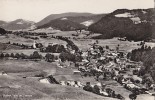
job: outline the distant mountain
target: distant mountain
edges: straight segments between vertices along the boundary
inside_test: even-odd
[[[0,26],[2,26],[6,24],[7,24],[7,22],[0,20]]]
[[[42,20],[40,22],[36,23],[36,26],[40,26],[46,24],[52,20],[53,20],[65,17],[72,21],[80,23],[84,21],[85,21],[89,20],[93,18],[95,21],[96,23],[96,19],[98,22],[98,19],[102,18],[104,16],[101,16],[105,14],[102,14],[95,16],[95,14],[87,13],[79,13],[71,12],[69,13],[56,14],[52,14],[46,17]]]
[[[128,40],[144,40],[149,38],[154,34],[153,30],[155,29],[155,19],[154,14],[155,10],[153,9],[136,9],[132,10],[124,9],[119,9],[103,17],[97,22],[89,26],[88,30],[93,32],[96,33],[102,33],[102,35],[95,38],[105,38],[122,37],[127,37]]]
[[[69,31],[79,29],[83,29],[87,27],[83,25],[72,21],[66,18],[59,18],[61,19],[56,19],[51,21],[48,23],[41,26],[36,27],[39,29],[44,28],[50,28],[57,29],[63,31]]]
[[[96,14],[89,16],[77,16],[79,17],[75,16],[73,16],[65,17],[74,22],[76,22],[82,24],[86,26],[88,26],[98,21],[107,14],[99,14],[95,15]]]
[[[26,29],[32,26],[34,23],[33,21],[29,21],[21,19],[17,19],[17,20],[6,23],[3,25],[1,26],[5,29],[10,30],[15,30]]]

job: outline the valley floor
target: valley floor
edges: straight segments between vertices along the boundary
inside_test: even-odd
[[[59,81],[60,81],[64,78],[67,80],[74,80],[79,81],[85,84],[86,82],[90,82],[94,84],[98,83],[95,79],[94,77],[81,77],[81,75],[74,75],[74,72],[75,68],[61,68],[57,66],[58,62],[46,62],[44,58],[39,61],[35,61],[18,59],[0,59],[0,73],[5,72],[8,74],[6,75],[0,75],[0,100],[11,100],[15,99],[22,100],[117,100],[119,99],[108,97],[102,96],[89,92],[85,91],[81,88],[77,88],[69,86],[64,86],[57,84],[51,84],[41,83],[39,80],[42,78],[37,76],[43,74],[41,75],[47,76],[51,75]],[[22,49],[18,46],[10,45],[6,44],[7,42],[24,44],[29,46],[33,45],[34,41],[38,43],[42,43],[46,48],[50,43],[55,43],[63,45],[66,45],[67,43],[59,39],[49,38],[40,38],[37,40],[30,39],[26,39],[22,37],[17,36],[13,34],[8,34],[8,36],[0,36],[0,52],[5,54],[7,53],[11,54],[12,53],[16,54],[16,53],[28,55],[32,54],[34,51],[38,51],[43,57],[47,54],[39,51],[41,50],[39,49]],[[119,49],[123,51],[128,52],[134,49],[140,48],[140,42],[119,41],[117,38],[112,38],[114,39],[110,39],[98,40],[98,45],[104,47],[109,46],[110,49],[115,50],[119,43]],[[78,46],[82,51],[85,51],[92,47],[92,45],[97,41],[93,39],[90,39],[91,35],[88,39],[85,39],[87,32],[84,33],[79,35],[75,40],[75,36],[71,35],[73,34],[77,34],[78,33],[72,31],[68,32],[64,32],[58,31],[57,33],[53,33],[52,35],[57,36],[63,36],[70,37],[74,44]],[[128,95],[132,92],[126,89],[121,85],[117,82],[111,79],[109,80],[102,80],[103,83],[113,90],[118,94],[121,94],[125,99],[126,100],[130,100]],[[139,94],[136,100],[154,100],[154,97],[147,94]],[[149,45],[153,47],[154,47],[155,43],[147,43],[148,47]],[[60,54],[54,53],[50,53],[58,56]],[[48,34],[49,37],[52,34]]]

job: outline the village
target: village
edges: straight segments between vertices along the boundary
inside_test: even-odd
[[[6,60],[7,61],[22,61],[43,62],[55,64],[56,68],[55,67],[56,72],[52,73],[52,69],[47,69],[46,74],[42,73],[38,73],[34,75],[22,74],[21,78],[27,79],[32,78],[37,78],[37,81],[46,86],[47,85],[57,84],[58,85],[71,87],[78,88],[85,91],[98,95],[105,97],[116,99],[125,100],[145,100],[149,97],[153,100],[154,96],[154,91],[155,85],[153,79],[149,75],[144,77],[142,72],[143,64],[142,62],[138,62],[132,61],[128,58],[129,51],[125,50],[121,50],[121,44],[116,44],[112,49],[109,45],[101,46],[100,40],[93,40],[87,44],[89,45],[83,49],[76,45],[76,41],[80,41],[80,39],[77,39],[71,34],[74,37],[57,36],[51,33],[39,33],[16,31],[17,32],[8,31],[6,38],[16,37],[21,38],[27,40],[27,39],[31,40],[31,43],[27,44],[23,42],[13,41],[9,40],[4,42],[2,39],[3,44],[7,45],[4,50],[0,52],[0,57],[2,61]],[[2,68],[0,77],[9,75],[9,72]],[[43,39],[48,41],[54,39],[55,42],[50,42],[45,43],[41,42]],[[123,42],[127,40],[118,38],[117,41],[121,41]],[[143,46],[142,42],[141,44],[137,44],[139,49]],[[27,51],[32,51],[26,55],[24,52]],[[10,50],[13,46],[15,50]],[[55,40],[62,41],[58,43]],[[85,35],[88,36],[88,34]],[[46,66],[41,66],[44,67]]]
[[[0,0],[0,80],[0,100],[155,100],[155,4],[154,6],[155,0],[87,0]]]

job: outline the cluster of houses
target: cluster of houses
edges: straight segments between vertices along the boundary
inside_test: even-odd
[[[104,79],[108,78],[113,79],[118,73],[115,69],[117,66],[118,65],[114,62],[115,58],[120,54],[116,52],[108,52],[108,49],[107,52],[104,52],[103,48],[97,45],[93,45],[89,50],[85,51],[81,51],[82,53],[81,55],[83,59],[82,58],[82,62],[76,62],[74,63],[69,61],[61,62],[60,58],[59,60],[58,58],[57,65],[58,67],[63,68],[71,68],[71,66],[77,69],[77,70],[72,73],[77,74],[79,74],[84,78],[88,76],[90,77],[94,77],[94,80],[95,78],[97,82],[98,80],[98,84],[91,85],[90,82],[87,82],[85,85],[79,81],[71,80],[65,80],[67,81],[61,80],[59,82],[59,84],[65,86],[71,86],[81,88],[84,90],[91,92],[92,92],[99,95],[112,97],[121,99],[123,98],[120,94],[116,94],[114,93],[116,92],[111,89],[104,89],[103,91],[102,87],[103,87],[99,81],[101,80],[101,76]],[[48,78],[43,78],[45,79],[41,79],[40,82],[45,83],[50,83],[48,80]],[[122,62],[117,59],[116,58],[116,62]],[[92,88],[90,91],[89,89],[87,90],[88,87]],[[90,87],[89,86],[90,84]]]
[[[154,94],[149,92],[150,89],[148,88],[152,87],[154,90],[154,83],[150,83],[152,84],[149,86],[146,84],[148,83],[142,84],[143,80],[143,78],[134,73],[135,69],[138,73],[143,65],[141,63],[135,62],[130,61],[126,56],[127,54],[126,52],[118,51],[104,50],[97,45],[94,45],[86,51],[83,51],[81,55],[83,58],[82,62],[76,62],[76,66],[78,69],[78,73],[80,73],[82,77],[83,76],[88,77],[86,76],[93,77],[97,80],[95,81],[100,81],[108,78],[116,81],[122,85],[126,89],[138,95],[138,94],[142,94],[147,93],[152,95]],[[67,83],[65,82],[60,83],[64,85]],[[79,87],[81,86],[76,86]],[[69,64],[68,65],[69,67]],[[76,83],[77,85],[77,82]]]
[[[106,80],[104,79],[114,80],[121,84],[126,89],[138,95],[139,94],[147,93],[153,95],[149,91],[151,87],[154,89],[154,83],[149,84],[149,83],[143,81],[142,77],[138,76],[138,75],[133,73],[134,71],[139,72],[142,66],[142,64],[136,63],[131,61],[127,59],[127,53],[118,49],[116,50],[111,50],[108,48],[100,46],[96,43],[92,44],[90,49],[89,47],[89,49],[85,51],[79,50],[79,48],[70,40],[66,37],[58,36],[52,36],[51,38],[62,39],[60,40],[66,41],[69,45],[65,47],[71,48],[69,49],[70,53],[76,55],[76,52],[80,52],[82,59],[82,61],[78,62],[74,62],[68,61],[62,62],[58,57],[57,65],[58,67],[63,68],[73,68],[78,69],[73,73],[75,74],[76,73],[80,74],[82,78],[88,77],[92,77],[98,81],[98,84],[93,85],[89,82],[88,81],[85,85],[79,81],[71,80],[62,81],[64,80],[57,81],[52,75],[40,79],[38,80],[42,83],[55,84],[59,84],[63,86],[71,86],[79,88],[81,88],[86,91],[92,92],[99,95],[107,96],[116,98],[120,99],[124,99],[120,94],[116,94],[111,88],[106,89],[104,85],[99,82]],[[35,41],[32,47],[37,49]],[[26,34],[30,35],[34,35],[36,34],[26,33],[24,35]],[[121,39],[119,40],[125,41],[125,38]],[[18,35],[18,31],[17,33],[14,33],[14,34]],[[46,35],[44,34],[38,34],[41,35]]]

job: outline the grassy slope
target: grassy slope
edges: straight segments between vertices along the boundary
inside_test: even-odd
[[[102,99],[109,100],[115,100],[108,98],[99,96],[92,93],[87,92],[82,90],[82,89],[70,87],[68,86],[63,86],[52,84],[50,85],[41,83],[37,80],[39,79],[35,77],[22,78],[21,76],[34,76],[34,74],[37,74],[43,71],[45,71],[45,73],[48,69],[48,74],[54,74],[58,72],[59,72],[60,74],[60,69],[56,69],[56,68],[55,64],[47,63],[43,61],[39,62],[30,62],[32,61],[27,62],[27,61],[8,60],[6,61],[1,61],[0,66],[0,71],[4,71],[8,72],[8,75],[6,76],[1,76],[0,74],[0,95],[4,94],[13,95],[23,95],[21,96],[29,95],[29,97],[27,97],[27,99],[31,99],[50,100],[72,100],[72,99],[77,100],[89,100],[87,99],[96,100],[104,100]],[[26,98],[20,98],[18,99],[21,100],[26,100]],[[64,71],[64,75],[65,73],[67,77],[67,75],[68,73]],[[4,99],[5,98],[1,98],[0,96],[0,99]],[[55,71],[55,70],[59,70],[59,71]],[[63,71],[62,69],[61,72],[62,70],[61,74]],[[13,99],[13,97],[10,98]]]
[[[3,43],[0,43],[0,50],[2,50],[6,49],[7,45]]]

